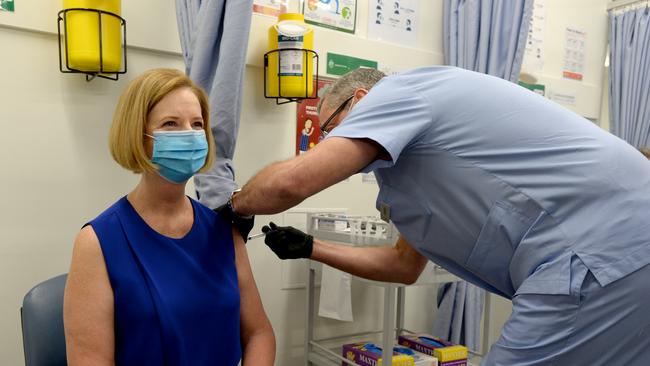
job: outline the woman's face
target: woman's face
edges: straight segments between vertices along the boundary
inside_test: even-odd
[[[146,134],[153,135],[153,131],[167,131],[204,130],[204,121],[202,115],[201,106],[197,97],[189,87],[182,87],[172,91],[162,98],[152,109],[149,113],[146,126]],[[153,139],[145,138],[145,148],[150,157],[153,150]]]

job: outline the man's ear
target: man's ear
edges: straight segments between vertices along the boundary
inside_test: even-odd
[[[357,101],[361,99],[367,94],[368,94],[368,90],[363,88],[357,88],[354,93],[354,97]]]

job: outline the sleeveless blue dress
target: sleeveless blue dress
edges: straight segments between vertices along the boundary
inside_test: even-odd
[[[124,196],[90,223],[100,242],[114,295],[116,365],[213,365],[236,366],[241,359],[240,330],[240,299],[231,226],[210,209],[191,199],[194,213],[194,222],[190,231],[181,239],[170,238],[156,232],[141,218]]]

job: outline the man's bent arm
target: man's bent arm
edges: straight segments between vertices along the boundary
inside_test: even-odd
[[[364,139],[351,139],[339,137],[332,137],[323,141],[310,151],[297,157],[284,161],[272,164],[263,169],[247,182],[241,191],[233,197],[233,206],[236,212],[241,215],[262,214],[272,214],[281,212],[298,204],[308,197],[330,186],[343,180],[356,173],[376,159],[383,149],[373,141]]]
[[[428,260],[409,245],[401,235],[394,247],[356,247],[329,243],[314,239],[314,245],[311,259],[315,260],[356,276],[378,281],[411,284],[417,280],[426,265]]]

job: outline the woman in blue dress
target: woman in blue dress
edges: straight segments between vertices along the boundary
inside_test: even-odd
[[[262,304],[252,273],[243,239],[227,219],[185,195],[185,186],[188,179],[211,165],[214,154],[214,144],[210,130],[208,103],[205,93],[180,71],[169,69],[154,69],[135,79],[122,95],[116,109],[110,133],[110,148],[113,158],[123,167],[141,175],[140,181],[133,190],[83,227],[75,241],[64,301],[64,321],[69,365],[245,365],[273,365],[275,354],[275,338]]]

